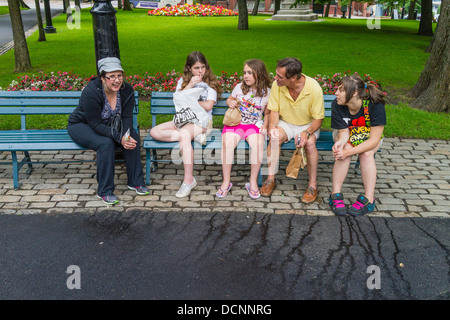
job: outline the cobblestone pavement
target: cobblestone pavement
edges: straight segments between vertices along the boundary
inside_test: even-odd
[[[202,212],[206,213],[227,212],[315,215],[324,216],[333,215],[328,206],[327,201],[331,188],[332,164],[319,164],[318,180],[319,186],[319,197],[314,203],[307,205],[299,201],[307,185],[307,170],[300,171],[298,179],[286,178],[283,164],[277,176],[278,185],[271,197],[254,200],[250,199],[244,186],[249,178],[249,164],[234,164],[232,171],[233,188],[225,199],[216,199],[215,194],[222,181],[221,164],[194,164],[194,174],[199,184],[186,199],[179,199],[174,196],[184,178],[182,165],[169,162],[159,164],[159,169],[152,174],[152,183],[149,187],[151,192],[146,196],[137,196],[134,192],[127,189],[125,167],[119,162],[116,166],[116,194],[120,201],[113,209],[122,212],[138,209],[147,211],[166,212]],[[450,168],[449,164],[450,148],[449,141],[393,138],[385,138],[382,150],[376,157],[378,176],[376,187],[377,209],[371,216],[396,217],[450,217]],[[40,214],[84,212],[94,212],[112,209],[96,198],[96,171],[95,162],[83,162],[81,163],[35,164],[30,175],[26,174],[26,167],[22,168],[20,175],[21,188],[14,190],[12,183],[12,165],[0,164],[0,214]],[[95,160],[95,153],[91,151],[47,151],[30,153],[33,160],[47,161],[58,160]],[[363,192],[361,177],[351,167],[342,191],[348,204]],[[319,152],[321,161],[332,161],[331,152]],[[0,155],[0,162],[11,161],[11,154],[3,151]],[[289,161],[292,151],[282,153],[281,161]],[[163,156],[169,160],[170,153],[166,151]],[[145,154],[142,150],[142,161],[145,165]],[[141,136],[146,134],[143,130]]]

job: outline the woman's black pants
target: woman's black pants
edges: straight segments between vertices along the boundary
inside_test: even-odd
[[[144,185],[143,169],[140,157],[140,140],[135,130],[131,128],[131,137],[137,141],[136,147],[132,150],[125,149],[122,145],[117,143],[111,138],[97,134],[88,124],[80,123],[75,124],[69,124],[67,129],[70,136],[76,143],[86,148],[96,151],[97,176],[98,188],[98,196],[113,195],[114,189],[115,159],[115,154],[116,148],[120,147],[122,151],[123,157],[125,162],[128,181],[128,186],[135,187]]]

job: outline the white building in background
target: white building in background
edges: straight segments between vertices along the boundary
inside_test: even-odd
[[[433,0],[432,3],[432,10],[435,17],[438,13],[439,8],[441,5],[441,0]]]

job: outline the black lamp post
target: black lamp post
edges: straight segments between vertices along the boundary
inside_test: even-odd
[[[44,0],[44,6],[46,22],[46,27],[44,28],[44,32],[47,33],[56,33],[56,28],[53,26],[52,21],[51,10],[49,0]]]
[[[120,59],[120,53],[118,41],[117,22],[115,14],[117,12],[111,4],[111,0],[94,0],[94,5],[90,11],[92,15],[93,21],[95,52],[96,64],[97,66],[97,61],[107,57],[116,57]]]
[[[401,19],[404,19],[405,3],[405,0],[403,0],[403,4],[402,9]]]
[[[348,13],[349,12],[348,16],[349,20],[351,18],[352,10],[352,2],[351,0],[349,5],[349,9]]]
[[[347,11],[347,5],[341,5],[341,6],[342,17],[340,18],[346,18],[345,15]]]

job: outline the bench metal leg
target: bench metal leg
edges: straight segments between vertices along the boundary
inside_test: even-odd
[[[156,149],[146,149],[146,185],[150,185],[151,183],[151,178],[150,180],[151,172],[156,172],[158,168],[158,164],[156,160],[157,158],[157,153]]]
[[[355,172],[356,174],[360,175],[360,159],[358,155],[357,160],[354,166]]]
[[[13,175],[13,185],[15,189],[17,189],[19,188],[21,184],[19,182],[19,171],[20,167],[17,160],[17,156],[16,151],[13,151],[11,152],[12,156],[12,163],[13,169],[12,167]]]
[[[152,172],[156,172],[158,168],[158,162],[156,161],[157,157],[157,151],[158,150],[154,149],[152,151],[153,156],[152,154],[152,166],[151,168]]]
[[[21,162],[18,162],[17,155],[16,151],[11,151],[12,156],[13,174],[13,185],[15,189],[17,189],[22,185],[19,181],[19,172],[23,165],[26,163],[28,167],[28,169],[26,172],[27,174],[31,174],[32,168],[31,158],[28,151],[24,151],[24,159],[21,160]]]
[[[263,183],[262,178],[262,168],[260,167],[257,179],[258,186],[261,187]]]
[[[152,162],[150,154],[150,150],[147,149],[146,152],[146,185],[150,185],[150,178]]]
[[[24,151],[25,156],[24,161],[27,161],[28,169],[26,173],[29,174],[31,173],[32,169],[31,157],[30,156],[28,151]]]

